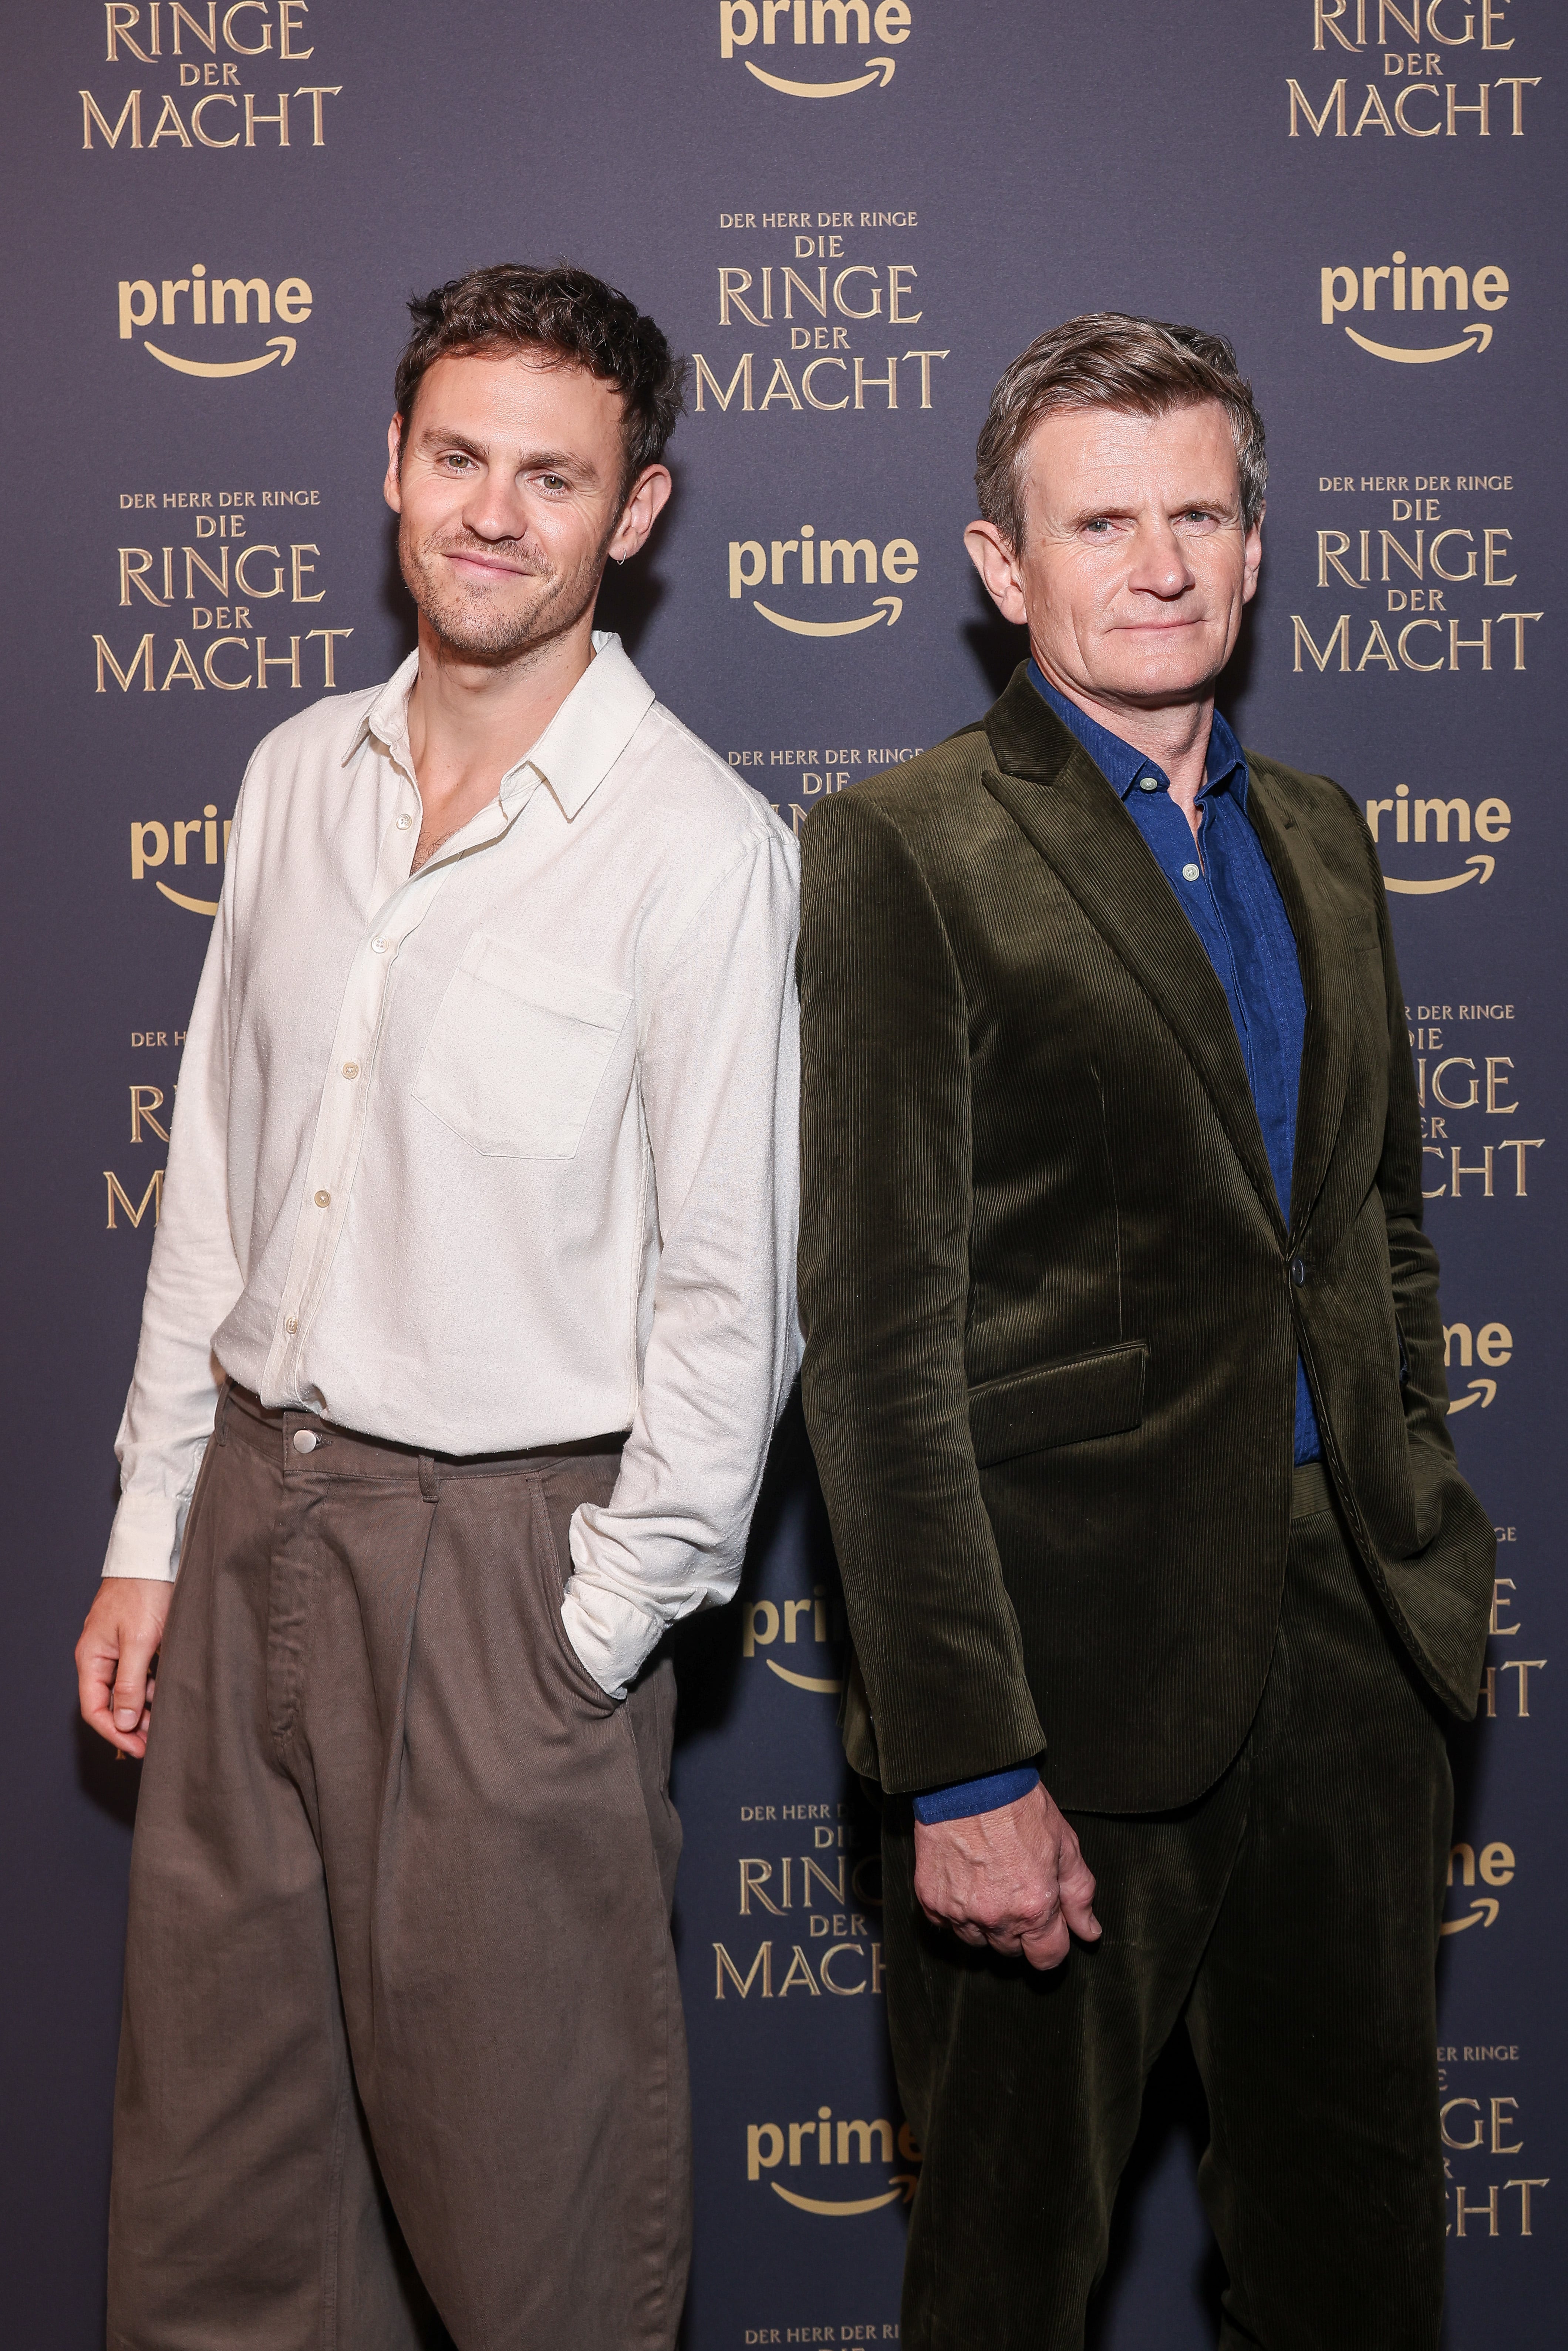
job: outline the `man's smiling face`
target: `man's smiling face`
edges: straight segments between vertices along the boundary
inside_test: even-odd
[[[1035,658],[1051,682],[1073,695],[1149,708],[1189,700],[1211,688],[1234,647],[1244,607],[1255,590],[1260,557],[1260,520],[1249,528],[1242,518],[1235,444],[1226,413],[1218,402],[1200,402],[1151,416],[1099,407],[1061,409],[1043,417],[1022,451],[1023,542],[1005,565],[1007,598],[987,580],[1009,618],[1027,621]]]
[[[573,364],[516,350],[439,357],[421,381],[410,417],[391,428],[385,496],[400,517],[399,552],[403,577],[428,629],[458,657],[497,666],[561,634],[591,608],[622,510],[625,457],[621,397],[615,388]]]

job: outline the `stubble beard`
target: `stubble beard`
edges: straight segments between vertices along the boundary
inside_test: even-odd
[[[444,648],[462,658],[498,668],[540,648],[577,623],[595,601],[608,542],[570,572],[553,569],[544,549],[536,540],[478,541],[461,531],[444,533],[415,544],[405,516],[399,530],[399,556],[403,580],[425,623]],[[515,591],[465,585],[445,570],[443,558],[457,550],[517,565]]]

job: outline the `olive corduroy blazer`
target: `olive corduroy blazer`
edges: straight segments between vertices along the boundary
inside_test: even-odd
[[[805,1407],[842,1573],[853,1650],[843,1722],[852,1762],[894,1792],[962,1781],[1035,1757],[1061,1803],[1137,1813],[1180,1806],[1213,1784],[1244,1739],[1273,1655],[1289,1538],[1296,1353],[1305,1361],[1333,1484],[1365,1571],[1421,1676],[1455,1715],[1474,1711],[1492,1585],[1492,1529],[1458,1472],[1448,1434],[1435,1251],[1421,1229],[1420,1135],[1401,992],[1375,853],[1354,806],[1336,785],[1249,753],[1249,810],[1298,940],[1307,1010],[1291,1204],[1281,1215],[1228,1002],[1195,932],[1116,793],[1019,671],[982,724],[821,806],[802,831],[802,1311]]]

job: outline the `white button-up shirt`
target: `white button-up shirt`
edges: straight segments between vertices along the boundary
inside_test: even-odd
[[[303,1406],[361,1432],[443,1454],[511,1452],[629,1430],[612,1501],[576,1513],[563,1621],[578,1655],[604,1688],[620,1693],[670,1622],[733,1593],[768,1441],[799,1362],[793,1270],[797,1202],[796,845],[766,803],[661,706],[613,636],[595,635],[596,658],[490,806],[411,874],[423,812],[405,728],[415,655],[381,689],[324,700],[269,735],[251,759],[236,810],[221,904],[184,1049],[136,1367],[117,1445],[123,1484],[104,1573],[171,1579],[224,1371],[273,1406]]]

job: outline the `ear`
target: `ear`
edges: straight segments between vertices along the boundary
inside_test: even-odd
[[[1018,626],[1028,623],[1021,575],[1017,556],[990,522],[977,519],[968,526],[963,535],[966,548],[988,593],[1005,619]]]
[[[399,472],[402,420],[401,413],[395,413],[388,426],[388,465],[383,483],[383,496],[388,506],[395,514],[402,514],[401,485]]]
[[[1262,508],[1247,533],[1244,543],[1244,569],[1242,596],[1243,602],[1250,601],[1257,590],[1261,560],[1261,531],[1266,508]]]
[[[673,483],[669,470],[661,464],[648,466],[632,485],[607,548],[610,559],[622,563],[642,548],[672,494]]]

